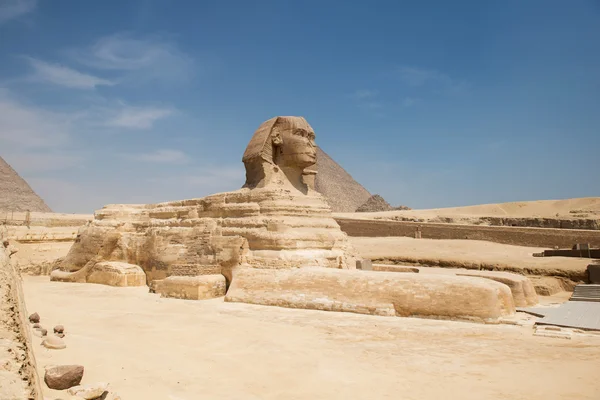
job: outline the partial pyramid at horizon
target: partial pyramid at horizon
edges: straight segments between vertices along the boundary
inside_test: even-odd
[[[333,212],[354,212],[371,197],[371,194],[346,171],[326,153],[319,147],[317,147],[317,160],[316,167],[317,173],[315,183],[315,189],[323,195]]]
[[[52,212],[49,206],[35,192],[24,179],[20,177],[18,173],[0,156],[0,210],[5,211],[12,211],[23,212],[27,211],[38,212]]]

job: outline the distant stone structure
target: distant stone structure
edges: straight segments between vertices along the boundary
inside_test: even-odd
[[[53,212],[45,203],[6,161],[0,157],[0,216],[2,211],[9,211],[24,212],[28,211],[45,212]]]
[[[376,194],[371,196],[368,200],[355,210],[357,212],[372,212],[389,211],[393,210],[392,206],[384,199],[380,195]]]
[[[145,205],[109,205],[96,212],[92,223],[81,228],[77,239],[59,269],[51,273],[51,280],[102,283],[112,285],[138,285],[142,274],[153,291],[166,297],[202,299],[224,296],[226,301],[384,315],[417,316],[497,322],[500,317],[514,313],[515,307],[510,288],[498,282],[469,277],[430,276],[422,279],[419,275],[357,270],[355,252],[333,217],[324,197],[315,190],[319,174],[313,169],[318,157],[314,130],[303,117],[277,117],[264,122],[253,135],[242,158],[246,169],[246,180],[243,188],[202,198]]]

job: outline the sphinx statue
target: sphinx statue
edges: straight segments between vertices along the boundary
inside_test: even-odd
[[[316,162],[315,132],[303,117],[275,117],[261,124],[252,137],[242,157],[246,172],[245,185],[238,190],[200,198],[154,204],[108,205],[95,212],[94,220],[80,230],[76,241],[58,269],[52,272],[50,280],[70,282],[88,282],[124,286],[149,285],[151,290],[166,298],[203,299],[225,296],[225,301],[385,315],[417,316],[492,321],[514,312],[514,304],[509,287],[500,283],[471,277],[429,276],[356,270],[357,256],[344,233],[334,219],[325,200],[314,188],[316,172],[310,169]]]
[[[246,168],[246,183],[237,191],[216,194],[202,198],[145,205],[109,205],[96,212],[94,220],[80,232],[75,243],[60,267],[50,278],[57,280],[84,281],[91,271],[108,263],[123,263],[139,267],[145,275],[148,284],[171,277],[201,277],[207,275],[223,275],[227,285],[231,280],[232,270],[240,266],[256,268],[297,268],[307,266],[317,266],[333,268],[355,268],[355,258],[345,235],[332,217],[330,208],[319,193],[314,190],[314,171],[308,170],[316,161],[315,132],[305,119],[300,117],[276,117],[263,123],[253,135],[243,156],[243,161]],[[181,284],[183,278],[172,278]],[[175,292],[168,294],[178,298]]]

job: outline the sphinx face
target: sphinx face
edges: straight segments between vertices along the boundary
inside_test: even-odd
[[[315,133],[311,130],[307,130],[300,128],[294,128],[281,132],[282,142],[281,151],[278,164],[287,167],[298,167],[303,169],[313,165],[316,163],[316,152]]]

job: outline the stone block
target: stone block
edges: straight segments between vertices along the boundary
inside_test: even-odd
[[[389,316],[408,316],[464,320],[492,323],[497,323],[501,317],[515,314],[515,308],[512,294],[508,286],[494,281],[477,278],[440,275],[402,274],[387,272],[330,269],[330,268],[308,267],[296,269],[266,270],[247,268],[240,268],[234,271],[233,279],[225,298],[226,301],[294,308],[325,310]]]
[[[368,259],[359,259],[361,260],[356,260],[356,269],[368,271],[370,271],[373,269],[372,264],[372,260]]]
[[[392,265],[387,265],[379,264],[377,265],[373,265],[373,270],[376,271],[398,272],[419,273],[419,269],[415,267],[404,266]]]
[[[94,265],[88,273],[86,281],[89,283],[95,283],[121,287],[134,286],[146,286],[146,276],[142,268],[136,265],[120,262],[99,262]]]
[[[505,284],[510,288],[514,301],[516,307],[526,307],[534,305],[538,303],[538,300],[535,288],[533,284],[527,277],[521,275],[505,272],[476,270],[478,271],[470,271],[460,272],[455,275],[460,276],[465,276],[478,277],[493,280]]]
[[[226,281],[224,276],[219,274],[213,275],[204,275],[191,277],[187,276],[172,276],[160,281],[160,284],[155,286],[156,293],[160,293],[162,297],[196,300],[209,299],[224,296],[226,291]]]

